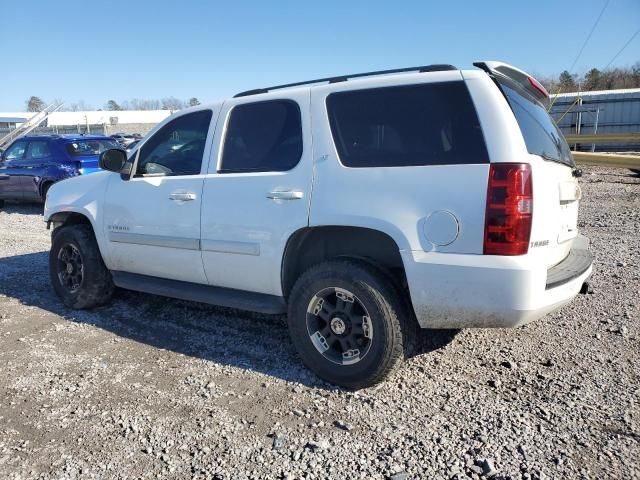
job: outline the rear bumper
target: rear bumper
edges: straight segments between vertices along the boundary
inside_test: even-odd
[[[548,270],[527,257],[508,257],[477,255],[447,254],[430,252],[402,251],[402,255],[415,313],[421,328],[500,328],[520,326],[542,317],[570,302],[579,292],[583,284],[592,273],[592,258],[588,250],[588,239],[578,236],[569,256],[558,265]]]

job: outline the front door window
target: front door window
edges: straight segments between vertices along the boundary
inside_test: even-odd
[[[16,160],[20,160],[24,158],[28,143],[24,141],[20,141],[13,144],[5,153],[5,160],[10,161]]]
[[[195,175],[200,174],[207,135],[212,116],[212,110],[203,110],[181,116],[168,123],[157,132],[141,147],[136,168],[136,176],[157,175],[167,176],[186,175]]]

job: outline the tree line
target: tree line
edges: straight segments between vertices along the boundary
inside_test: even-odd
[[[545,87],[549,93],[553,94],[560,93],[581,91],[612,90],[634,88],[640,88],[640,62],[636,62],[635,64],[629,67],[619,67],[600,70],[597,68],[593,68],[583,75],[573,74],[565,70],[556,77],[536,77]]]
[[[593,68],[583,75],[573,74],[565,70],[557,76],[536,76],[550,94],[581,91],[608,90],[635,88],[640,88],[640,61],[629,67],[620,67],[603,69]],[[171,96],[160,99],[147,99],[135,98],[118,102],[113,99],[108,100],[102,108],[95,109],[83,101],[68,104],[63,107],[61,111],[76,111],[99,110],[115,111],[130,110],[167,110],[176,111],[187,107],[199,105],[200,101],[195,97],[185,100]],[[26,102],[27,112],[38,112],[46,108],[47,103],[38,96],[31,96]],[[57,98],[54,103],[62,103]]]
[[[193,106],[200,105],[201,102],[195,97],[186,100],[182,100],[172,96],[159,99],[144,99],[136,98],[119,102],[110,98],[102,108],[95,108],[81,100],[77,102],[66,104],[59,111],[87,111],[96,110],[115,111],[138,110],[169,110],[174,111]],[[47,104],[43,99],[37,96],[31,96],[25,103],[28,112],[38,112],[42,111],[46,108]],[[55,99],[52,103],[62,103],[60,99]]]

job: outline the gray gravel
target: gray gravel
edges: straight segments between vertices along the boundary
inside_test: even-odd
[[[41,207],[9,204],[0,213],[0,479],[132,478],[210,478],[221,479],[274,478],[391,478],[395,479],[444,478],[540,479],[545,478],[640,478],[640,330],[638,321],[640,225],[640,180],[623,170],[587,169],[581,181],[584,193],[579,227],[591,238],[597,263],[591,295],[581,296],[562,310],[528,326],[513,330],[473,330],[458,332],[422,332],[419,351],[385,384],[355,393],[342,391],[320,381],[301,366],[288,339],[284,320],[129,292],[120,292],[111,306],[83,312],[68,310],[57,301],[49,287],[47,263],[48,235],[42,222]]]

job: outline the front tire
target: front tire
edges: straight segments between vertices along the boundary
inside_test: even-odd
[[[114,286],[110,272],[104,264],[92,228],[88,225],[81,224],[61,227],[54,232],[49,258],[50,279],[56,293],[67,307],[78,309],[88,309],[107,303],[113,295]]]
[[[323,379],[331,383],[352,389],[364,388],[380,382],[391,374],[404,357],[403,330],[410,331],[404,324],[410,322],[400,295],[384,274],[365,262],[352,260],[333,260],[314,266],[301,275],[291,292],[288,313],[288,323],[292,340],[305,365]]]

